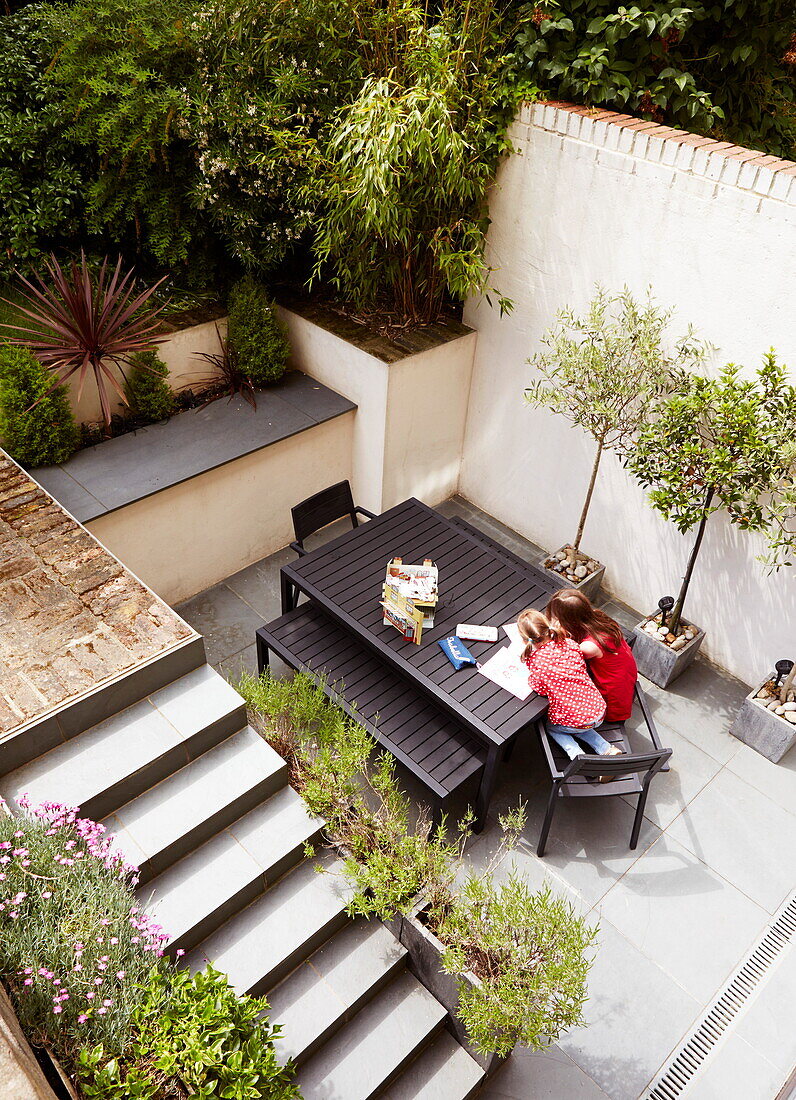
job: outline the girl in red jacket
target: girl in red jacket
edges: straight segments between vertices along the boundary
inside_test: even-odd
[[[630,718],[637,675],[636,662],[618,624],[603,612],[593,607],[588,598],[576,589],[566,588],[556,593],[547,604],[545,616],[566,635],[577,643],[587,663],[590,674],[606,703],[605,721],[623,722]]]
[[[601,736],[595,728],[602,722],[605,711],[605,701],[588,674],[584,658],[578,645],[566,636],[561,628],[550,623],[543,613],[528,608],[520,614],[517,623],[521,635],[526,643],[523,659],[528,668],[531,688],[549,699],[547,731],[572,760],[583,752],[581,742],[598,755],[617,755],[622,752]]]

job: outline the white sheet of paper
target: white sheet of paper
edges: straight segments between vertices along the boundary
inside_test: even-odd
[[[529,681],[529,670],[513,646],[509,645],[502,648],[486,662],[478,667],[478,671],[489,679],[521,700],[527,699],[532,691]]]
[[[524,650],[525,643],[521,636],[516,622],[511,622],[502,626],[502,630],[506,633],[510,640],[511,645],[510,647],[514,652]]]

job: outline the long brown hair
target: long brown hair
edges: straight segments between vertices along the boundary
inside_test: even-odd
[[[621,646],[623,635],[619,625],[602,611],[592,606],[590,600],[581,592],[573,588],[563,588],[551,598],[545,610],[546,617],[556,623],[577,643],[581,643],[588,634],[599,643],[601,638],[610,643],[617,649]]]
[[[517,624],[521,637],[527,642],[522,657],[527,658],[533,651],[533,646],[549,640],[558,641],[563,639],[563,631],[554,625],[550,623],[546,615],[533,608],[529,608],[522,611],[518,617]]]

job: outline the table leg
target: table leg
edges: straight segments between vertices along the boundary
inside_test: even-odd
[[[282,612],[283,614],[292,610],[295,606],[294,599],[294,590],[293,586],[283,571],[280,571],[281,600]]]
[[[473,827],[473,832],[479,834],[483,831],[497,776],[497,772],[502,753],[502,746],[493,745],[489,748],[485,767],[476,800],[475,811],[475,821]]]
[[[258,675],[262,675],[263,671],[269,666],[269,648],[263,639],[256,633],[256,648]]]

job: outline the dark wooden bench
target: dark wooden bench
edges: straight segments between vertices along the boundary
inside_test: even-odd
[[[371,733],[376,742],[405,766],[432,794],[436,820],[449,799],[466,783],[483,772],[487,749],[424,693],[312,603],[303,604],[256,631],[258,666],[261,673],[267,665],[272,650],[285,664],[314,678],[331,700]]]

